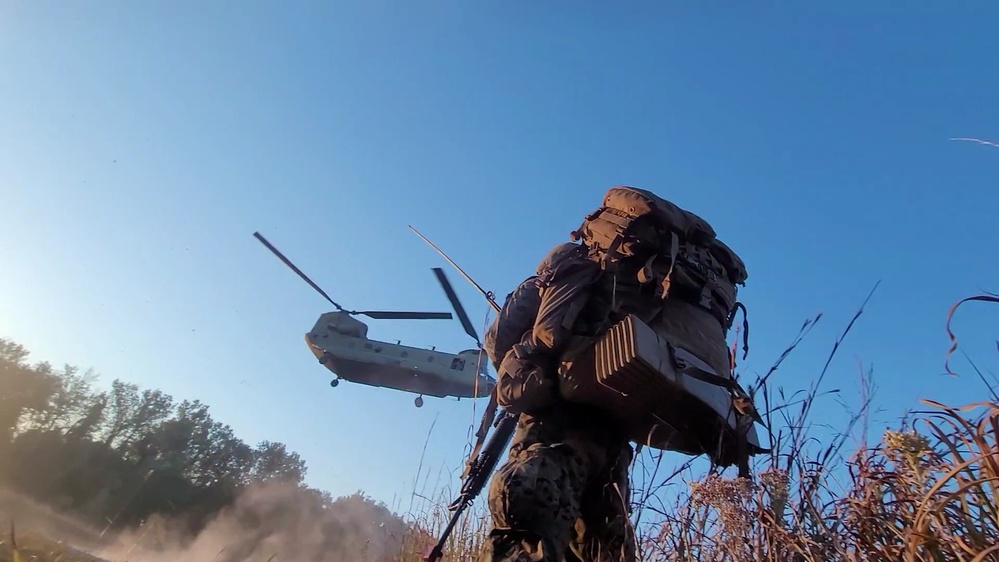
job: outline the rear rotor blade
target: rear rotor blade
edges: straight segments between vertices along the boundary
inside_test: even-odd
[[[446,312],[409,312],[387,311],[359,311],[355,314],[362,314],[375,319],[453,319],[453,314]]]
[[[331,299],[324,291],[299,269],[275,247],[258,232],[254,232],[254,236],[289,267],[295,272],[313,288],[323,296],[328,301],[335,306],[338,310],[342,311],[343,309],[340,305]]]
[[[447,278],[441,268],[433,268],[433,271],[456,312],[466,333],[478,343],[481,342],[465,311]]]

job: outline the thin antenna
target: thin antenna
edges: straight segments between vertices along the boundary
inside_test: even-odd
[[[468,281],[482,294],[483,294],[497,313],[501,312],[501,308],[494,300],[495,295],[491,292],[485,290],[479,285],[439,248],[412,226],[408,224],[408,227],[436,251],[446,260]]]

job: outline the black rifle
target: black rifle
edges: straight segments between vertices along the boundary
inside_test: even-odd
[[[475,457],[467,464],[462,487],[458,498],[447,507],[452,513],[452,517],[442,533],[437,543],[424,558],[424,562],[437,562],[442,557],[444,546],[459,518],[481,492],[490,477],[514,432],[518,417],[510,412],[502,412],[494,424],[495,431]],[[494,294],[483,289],[449,257],[440,249],[413,227],[408,227],[446,260],[485,297],[495,312],[500,313],[502,309],[495,300]],[[489,424],[489,419],[495,412],[495,388],[481,426],[477,434],[479,441],[476,448],[481,445]]]
[[[451,518],[441,535],[437,543],[424,558],[424,562],[437,562],[442,556],[444,546],[459,518],[481,492],[504,452],[509,441],[516,427],[517,416],[504,411],[497,420],[496,429],[479,454],[471,463],[467,475],[457,499],[448,506],[448,510],[452,512]]]

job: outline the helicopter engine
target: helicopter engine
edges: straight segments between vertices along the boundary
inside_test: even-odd
[[[322,337],[322,334],[329,333],[333,333],[363,339],[367,336],[368,326],[347,313],[340,311],[332,311],[322,314],[319,318],[310,333],[315,337]]]

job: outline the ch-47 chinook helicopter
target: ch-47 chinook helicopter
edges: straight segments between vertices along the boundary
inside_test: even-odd
[[[345,309],[333,300],[317,285],[259,233],[255,231],[254,236],[337,309],[321,314],[312,329],[305,335],[306,343],[319,362],[335,375],[329,385],[336,387],[341,379],[355,383],[398,390],[420,395],[414,400],[416,407],[423,407],[423,395],[438,397],[474,398],[488,396],[496,382],[488,373],[488,358],[483,350],[478,336],[450,283],[440,268],[432,269],[457,314],[466,333],[476,341],[478,348],[465,350],[455,354],[403,345],[399,342],[390,343],[367,338],[367,325],[353,316],[364,315],[374,319],[454,319],[451,313],[437,312],[353,311]]]

